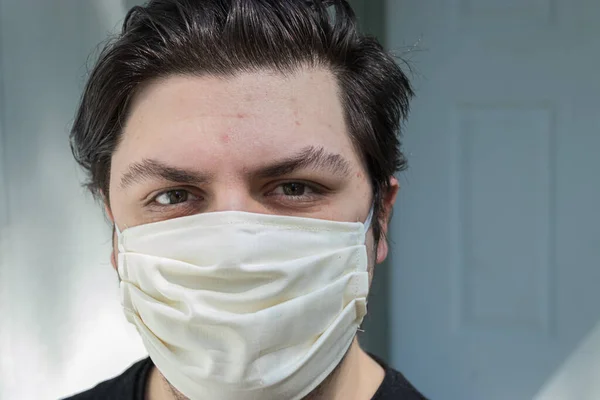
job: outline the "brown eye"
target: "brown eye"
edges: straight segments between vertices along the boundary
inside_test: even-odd
[[[284,195],[289,196],[301,196],[305,194],[306,189],[306,185],[300,183],[296,183],[292,182],[293,183],[288,183],[281,185],[282,191]]]
[[[181,203],[187,201],[190,195],[188,191],[184,190],[169,190],[158,195],[155,199],[156,202],[162,205],[173,205]]]
[[[275,206],[290,208],[299,207],[306,208],[319,203],[322,200],[326,198],[328,192],[316,183],[307,183],[300,181],[289,181],[287,182],[281,182],[269,192],[265,194]]]

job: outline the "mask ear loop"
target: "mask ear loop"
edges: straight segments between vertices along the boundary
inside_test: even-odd
[[[368,216],[363,225],[363,230],[365,234],[367,233],[371,226],[374,215],[374,204],[373,204],[370,209]]]
[[[125,250],[123,245],[122,244],[122,235],[123,237],[122,231],[121,231],[116,223],[114,223],[114,227],[117,235],[117,242],[118,252],[124,252]],[[120,284],[122,280],[121,275],[119,272],[119,268],[117,268],[117,273],[119,281]],[[117,253],[117,261],[118,263],[118,258],[119,256]],[[125,229],[127,229],[127,226],[125,226]]]
[[[120,251],[124,251],[124,249],[121,243],[121,241],[123,234],[116,223],[114,223],[114,227],[117,234],[118,244],[118,250]],[[126,225],[125,224],[125,230],[129,228]]]
[[[372,224],[373,219],[374,215],[374,210],[375,206],[376,205],[372,204],[367,217],[364,223],[363,224],[363,233],[366,235]],[[361,329],[360,325],[357,329],[358,332],[365,332],[365,330]]]

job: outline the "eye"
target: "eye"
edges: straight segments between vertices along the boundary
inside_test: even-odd
[[[280,185],[282,193],[286,196],[303,196],[307,190],[307,185],[301,183],[293,182],[289,182],[291,183],[287,183]]]
[[[326,199],[330,191],[321,185],[312,182],[292,181],[281,182],[265,195],[270,199],[273,207],[281,207],[287,209],[292,209],[301,208],[305,209],[319,204]]]
[[[288,182],[282,183],[275,187],[269,194],[269,196],[273,196],[280,199],[282,201],[311,201],[319,197],[324,193],[324,189],[321,189],[318,185],[300,182]]]
[[[162,193],[155,197],[154,201],[161,205],[174,205],[178,204],[183,203],[191,199],[194,196],[189,192],[182,189],[176,189],[174,190],[170,190]]]

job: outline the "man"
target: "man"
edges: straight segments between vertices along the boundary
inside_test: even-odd
[[[366,299],[375,264],[383,262],[389,251],[385,236],[399,184],[393,174],[406,166],[396,134],[406,116],[412,91],[405,75],[375,40],[357,33],[353,12],[345,0],[152,0],[144,7],[134,7],[125,19],[122,34],[105,47],[90,77],[70,136],[76,160],[89,172],[89,186],[102,200],[115,229],[111,261],[119,276],[122,304],[128,320],[136,326],[150,355],[119,376],[73,398],[78,399],[235,399],[286,400],[305,399],[382,400],[423,398],[402,375],[362,351],[355,336],[366,311]]]

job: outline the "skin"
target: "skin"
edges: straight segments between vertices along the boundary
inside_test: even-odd
[[[367,172],[348,135],[335,79],[327,70],[303,68],[286,75],[269,71],[241,73],[233,77],[195,76],[171,76],[147,83],[134,97],[121,141],[112,158],[109,193],[110,204],[106,203],[107,215],[121,230],[137,225],[204,212],[233,210],[269,214],[288,215],[339,221],[365,221],[372,203],[372,191]],[[369,400],[383,381],[384,370],[364,352],[355,339],[345,358],[327,380],[306,399],[324,399]],[[167,400],[185,398],[169,385],[155,367],[148,382],[147,400]],[[384,239],[375,244],[370,230],[367,239],[370,270],[387,257],[388,246]],[[380,219],[383,232],[387,232],[388,221],[398,188],[397,179],[390,177],[391,190],[384,195],[384,209]],[[320,163],[303,165],[293,170],[273,167],[282,160],[299,160],[316,154],[323,158]],[[114,268],[116,249],[115,244],[111,260]]]

